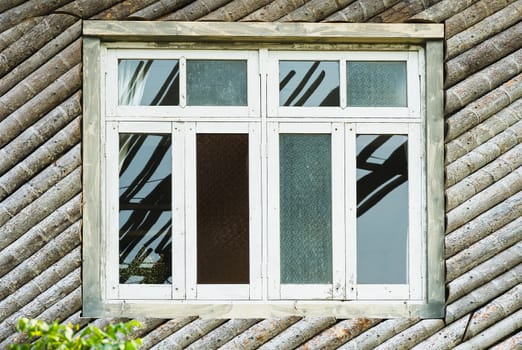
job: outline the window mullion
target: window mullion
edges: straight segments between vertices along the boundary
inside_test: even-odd
[[[187,82],[186,67],[186,59],[184,56],[179,59],[180,63],[179,82],[179,87],[180,99],[179,103],[182,108],[186,107],[187,97],[186,80]]]
[[[345,124],[345,188],[345,240],[346,292],[346,299],[356,299],[357,295],[356,290],[356,268],[357,259],[356,222],[356,211],[357,213],[356,191],[356,124]]]
[[[194,122],[186,122],[184,131],[185,141],[185,170],[184,174],[185,178],[185,219],[186,235],[185,240],[186,268],[185,272],[186,294],[186,299],[197,299],[196,279],[197,265],[197,237],[196,233],[197,228],[196,201],[196,155],[195,151],[196,143],[196,127]]]
[[[185,219],[185,180],[184,176],[185,172],[185,162],[184,129],[182,123],[174,123],[172,133],[172,190],[173,223],[172,228],[172,255],[173,287],[172,295],[173,299],[183,299],[186,297],[185,290],[185,277],[186,273],[185,266],[185,260],[186,250],[185,242],[186,238]]]
[[[339,92],[340,96],[340,107],[344,110],[347,106],[347,88],[346,77],[346,60],[342,59],[339,66],[340,80]]]
[[[268,206],[267,210],[268,220],[268,235],[267,239],[268,261],[268,299],[280,299],[281,295],[280,270],[280,241],[279,232],[280,230],[279,209],[279,136],[278,123],[267,123],[267,152],[269,156],[267,161],[268,165]]]
[[[261,188],[261,159],[255,156],[260,154],[261,140],[261,132],[260,124],[256,122],[254,123],[249,123],[249,194],[250,219],[249,236],[250,290],[249,295],[250,299],[261,299],[263,294],[262,285],[262,251],[261,247],[262,243],[261,234],[262,211]]]
[[[344,127],[342,123],[333,123],[332,126],[332,182],[332,240],[333,288],[332,299],[345,299],[345,279],[346,275],[345,254],[345,222],[344,213],[345,209],[344,200],[345,187],[344,178]]]
[[[259,155],[261,163],[261,177],[260,181],[261,191],[261,248],[261,257],[262,299],[268,300],[268,242],[268,217],[267,213],[269,208],[268,201],[268,188],[267,155],[268,151],[267,138],[267,119],[268,101],[267,97],[268,87],[267,88],[269,54],[267,49],[259,49],[260,98],[260,112],[261,122]]]

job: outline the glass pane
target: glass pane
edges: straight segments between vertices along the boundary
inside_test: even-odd
[[[400,284],[407,283],[408,200],[407,136],[401,135],[357,135],[357,282],[363,284]]]
[[[119,229],[120,283],[131,284],[156,284],[171,283],[172,240],[171,242],[172,215],[171,210],[171,135],[137,134],[120,134],[119,143],[119,167],[120,171],[119,180]]]
[[[407,107],[407,85],[406,62],[372,62],[352,61],[347,63],[347,79],[348,105],[356,107]]]
[[[119,60],[118,69],[118,79],[119,105],[143,105],[147,106],[162,105],[166,105],[171,106],[179,104],[179,66],[177,60],[125,59]]]
[[[249,192],[248,169],[248,134],[197,134],[197,283],[204,284],[249,284]]]
[[[194,106],[247,106],[247,61],[243,60],[187,60],[187,104]]]
[[[280,134],[280,245],[281,283],[303,284],[324,283],[332,283],[332,234],[331,211],[331,138],[329,134]]]
[[[339,63],[326,61],[279,61],[279,96],[280,106],[309,106],[313,107],[322,106],[339,106]]]

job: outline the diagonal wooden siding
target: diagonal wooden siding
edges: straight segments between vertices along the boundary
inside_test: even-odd
[[[81,146],[81,19],[209,20],[214,21],[274,21],[391,22],[426,21],[446,23],[446,177],[447,235],[446,239],[447,295],[447,315],[445,320],[297,318],[264,319],[203,320],[189,317],[170,320],[146,319],[137,335],[144,339],[144,349],[209,349],[221,347],[225,349],[410,349],[520,349],[522,339],[522,0],[195,0],[1,0],[0,5],[0,349],[15,339],[14,324],[21,315],[84,325],[89,321],[101,327],[112,320],[88,320],[80,318]]]

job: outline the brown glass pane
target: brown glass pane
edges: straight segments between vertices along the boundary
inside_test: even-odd
[[[204,284],[249,284],[249,217],[248,154],[248,134],[197,134],[197,283]]]

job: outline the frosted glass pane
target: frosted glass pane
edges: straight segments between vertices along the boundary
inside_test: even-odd
[[[143,105],[147,106],[160,105],[179,105],[179,66],[177,60],[168,60],[124,59],[119,61],[118,68],[118,79],[119,105]]]
[[[331,211],[331,140],[330,135],[318,134],[280,134],[280,247],[281,283],[295,284],[332,283],[332,234]]]
[[[204,284],[249,284],[249,190],[248,167],[248,134],[197,134],[197,282]]]
[[[131,284],[156,284],[171,283],[171,244],[172,215],[171,210],[171,135],[135,134],[120,134],[119,143],[120,154],[119,161],[120,174],[119,179],[119,265],[120,283]]]
[[[356,107],[407,107],[407,86],[406,62],[373,62],[349,61],[347,64],[347,79],[348,105]]]
[[[187,60],[187,104],[194,106],[247,106],[247,61],[243,60]]]
[[[281,106],[339,106],[339,63],[328,61],[279,61],[279,88],[280,92],[279,99]]]
[[[357,135],[357,282],[363,284],[402,284],[408,282],[407,271],[408,211],[408,175],[407,152],[407,136],[401,135]]]

